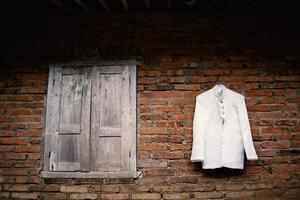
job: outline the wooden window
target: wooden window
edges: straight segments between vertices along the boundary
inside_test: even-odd
[[[96,66],[74,67],[55,66],[49,68],[49,77],[47,101],[45,138],[44,165],[44,169],[41,175],[46,178],[101,178],[105,177],[116,178],[134,178],[140,174],[136,171],[136,66],[118,65],[120,66]]]

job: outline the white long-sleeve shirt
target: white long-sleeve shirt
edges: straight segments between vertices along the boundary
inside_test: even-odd
[[[211,169],[223,167],[242,169],[244,168],[244,152],[245,152],[248,160],[257,160],[258,158],[253,144],[248,116],[244,96],[233,91],[227,88],[223,85],[215,85],[214,87],[196,97],[196,102],[193,126],[193,142],[191,160],[193,162],[202,162],[202,167],[205,169]]]

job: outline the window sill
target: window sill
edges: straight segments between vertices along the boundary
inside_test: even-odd
[[[43,178],[138,178],[141,174],[143,172],[138,171],[134,171],[116,172],[56,172],[43,171],[42,170],[41,175]]]

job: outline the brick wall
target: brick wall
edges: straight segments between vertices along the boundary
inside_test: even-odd
[[[292,19],[275,17],[255,19],[247,17],[217,17],[213,18],[189,16],[181,17],[157,17],[123,18],[106,17],[100,19],[68,21],[64,22],[52,21],[39,26],[26,24],[30,28],[24,29],[24,25],[6,28],[8,39],[4,40],[1,48],[2,66],[0,87],[0,199],[211,199],[215,198],[238,199],[296,199],[300,194],[299,167],[299,144],[300,64],[298,31],[294,28]],[[138,69],[138,169],[144,173],[139,179],[66,179],[44,180],[39,176],[43,164],[42,157],[48,72],[47,63],[58,60],[87,59],[91,57],[100,59],[135,58],[143,62]],[[259,161],[246,161],[245,170],[203,170],[199,164],[190,162],[192,135],[192,123],[195,99],[197,95],[213,87],[217,79],[231,89],[245,95],[255,146],[259,157]]]

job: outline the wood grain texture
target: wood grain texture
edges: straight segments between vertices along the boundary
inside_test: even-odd
[[[51,170],[49,171],[57,170],[57,162],[56,162],[58,154],[58,123],[57,116],[59,116],[59,104],[61,89],[62,74],[62,70],[61,67],[50,67],[49,72],[48,88],[46,117],[45,140],[44,161],[45,159],[44,168],[46,170]]]
[[[90,111],[91,85],[90,68],[73,68],[69,67],[64,69],[55,67],[50,69],[49,84],[48,96],[47,109],[46,131],[51,139],[50,149],[48,143],[46,142],[47,147],[46,151],[50,152],[50,171],[89,171],[89,147],[90,125]]]
[[[51,138],[51,144],[46,142],[45,152],[51,152],[49,167],[44,169],[44,171],[63,172],[79,171],[86,172],[90,171],[109,172],[121,172],[136,171],[136,86],[136,66],[95,66],[93,67],[50,67],[49,86],[47,109],[47,119],[46,130],[48,130],[46,137]],[[49,159],[45,154],[45,160]]]

